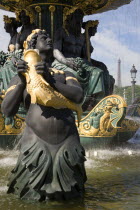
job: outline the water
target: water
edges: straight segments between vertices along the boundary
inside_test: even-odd
[[[88,179],[85,186],[86,189],[84,198],[68,202],[55,202],[49,201],[42,203],[35,203],[23,201],[17,198],[13,195],[6,194],[7,188],[8,177],[11,170],[15,166],[18,155],[18,151],[6,151],[0,150],[0,210],[28,210],[32,209],[37,210],[43,209],[54,210],[65,210],[69,209],[76,210],[113,210],[123,210],[127,209],[133,210],[140,209],[140,145],[136,144],[127,144],[122,147],[118,147],[112,150],[107,149],[105,150],[95,150],[87,151],[87,158],[86,165],[87,175]]]

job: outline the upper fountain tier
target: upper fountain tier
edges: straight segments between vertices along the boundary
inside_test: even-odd
[[[85,15],[89,15],[103,12],[111,10],[116,9],[121,6],[127,4],[128,4],[133,0],[0,0],[0,9],[1,9],[14,12],[19,9],[24,8],[28,7],[26,6],[36,7],[34,6],[48,5],[61,6],[66,7],[70,9],[70,8],[75,10],[75,7],[83,10]]]

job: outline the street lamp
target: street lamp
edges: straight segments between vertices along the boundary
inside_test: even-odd
[[[135,86],[136,80],[135,82],[137,70],[136,69],[134,65],[133,65],[131,70],[130,70],[132,81],[131,80],[132,86],[132,104],[134,102],[135,98]]]

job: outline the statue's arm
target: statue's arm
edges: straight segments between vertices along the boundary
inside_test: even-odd
[[[85,40],[84,44],[83,44],[81,56],[82,58],[87,60],[88,59],[87,50],[87,43],[85,35],[85,34],[84,32],[83,36]],[[91,56],[91,52],[92,53],[94,49],[90,40],[89,41],[89,52]]]
[[[61,63],[65,65],[67,65],[67,60],[61,52],[60,50],[56,49],[54,49],[53,52],[54,58],[56,59]]]
[[[15,46],[16,50],[17,50],[21,49],[20,40],[20,34],[17,34]]]
[[[70,72],[65,72],[66,76],[66,84],[68,87],[69,92],[70,90],[69,95],[71,96],[68,96],[74,99],[76,103],[80,103],[82,102],[84,97],[84,93],[82,88],[76,77]]]
[[[62,52],[62,48],[63,36],[65,36],[64,32],[65,31],[61,28],[57,30],[55,34],[54,43],[54,48],[53,52],[54,58],[56,58],[59,62],[64,64],[67,65],[67,60],[63,54]]]
[[[57,60],[61,63],[73,69],[77,69],[77,68],[76,64],[75,64],[73,59],[69,58],[69,59],[65,57],[62,51],[63,51],[62,48],[63,43],[65,39],[65,36],[67,36],[63,28],[59,28],[61,29],[58,29],[55,35],[54,43],[54,47],[53,54],[54,58]]]
[[[59,81],[54,79],[52,80],[51,80],[50,84],[59,92],[64,96],[70,100],[78,104],[82,102],[83,101],[84,93],[83,95],[83,90],[79,83],[75,77],[71,72],[65,72],[66,77],[66,81],[67,82],[63,83]]]
[[[1,106],[2,113],[7,117],[13,116],[17,113],[21,102],[22,102],[23,98],[23,92],[25,88],[25,84],[18,75],[14,77],[11,81],[7,90],[6,94],[2,103]]]

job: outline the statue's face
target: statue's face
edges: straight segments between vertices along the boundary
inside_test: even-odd
[[[24,25],[31,23],[30,22],[30,17],[26,15],[26,13],[23,9],[20,13],[19,18],[20,22]]]
[[[52,53],[53,47],[51,37],[50,39],[49,35],[45,34],[42,34],[38,36],[36,45],[36,49],[37,49],[41,52],[43,52]]]
[[[90,36],[94,36],[97,32],[97,26],[93,26],[95,27],[90,27],[89,30],[89,34]]]

